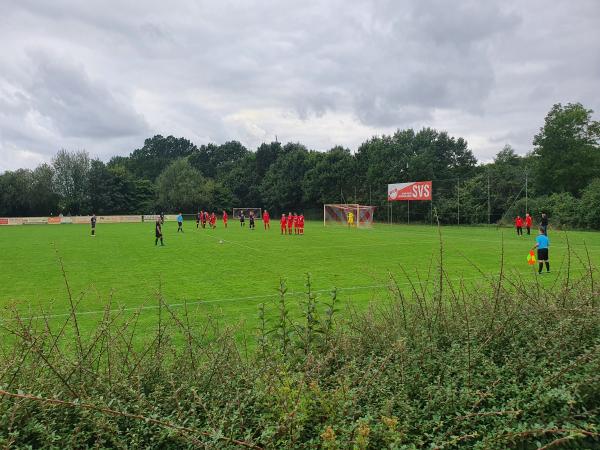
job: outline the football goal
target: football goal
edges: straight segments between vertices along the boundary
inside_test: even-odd
[[[262,213],[261,208],[233,208],[233,214],[232,212],[233,219],[239,219],[241,214],[242,211],[246,220],[249,216],[251,211],[252,212],[253,212],[256,220],[261,220],[262,218]]]
[[[375,210],[375,206],[371,206],[355,204],[325,204],[323,212],[323,222],[324,226],[336,224],[341,225],[348,225],[348,219],[351,212],[353,216],[353,225],[357,227],[365,227],[373,225],[373,217]]]

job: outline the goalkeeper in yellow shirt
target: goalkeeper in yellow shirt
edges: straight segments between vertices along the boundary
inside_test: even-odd
[[[349,212],[347,216],[347,222],[349,227],[353,227],[354,225],[354,214],[353,212]]]

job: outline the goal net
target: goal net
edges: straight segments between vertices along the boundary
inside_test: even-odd
[[[247,218],[250,216],[250,212],[253,212],[255,219],[258,220],[262,219],[262,213],[261,208],[233,208],[233,214],[232,212],[233,219],[239,219],[242,212],[244,213],[244,217]]]
[[[357,227],[362,227],[371,226],[373,223],[373,217],[375,210],[375,206],[370,206],[355,204],[324,204],[324,226],[336,224],[344,225],[348,225],[349,214],[353,213],[353,225]]]

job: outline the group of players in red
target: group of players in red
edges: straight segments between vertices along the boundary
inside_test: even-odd
[[[209,214],[208,211],[199,211],[196,216],[196,227],[199,228],[200,226],[205,229],[207,222],[210,228],[216,228],[216,214],[213,212]],[[227,212],[223,211],[224,216],[223,217],[225,227],[227,227]]]
[[[286,216],[285,212],[281,217],[280,224],[282,235],[288,234],[289,235],[293,234],[304,235],[304,218],[303,214],[297,215],[299,214],[289,212]],[[206,228],[207,223],[211,229],[216,228],[216,222],[217,218],[214,212],[210,213],[207,211],[199,211],[196,216],[196,228]],[[265,209],[262,215],[263,225],[265,230],[270,230],[270,213]],[[222,216],[223,224],[226,229],[228,225],[228,213],[223,209]],[[250,223],[250,228],[253,229],[254,219],[253,213],[251,211],[249,215]],[[240,225],[244,227],[245,217],[243,211],[240,216]]]
[[[527,235],[530,235],[530,231],[532,226],[532,218],[528,212],[524,220],[520,215],[516,217],[515,221],[515,225],[516,229],[518,235],[522,236],[523,234],[523,227],[525,224],[527,232]]]
[[[287,234],[289,235],[293,234],[304,235],[304,218],[303,214],[297,215],[296,213],[292,214],[291,211],[288,215],[282,214],[280,221],[281,233],[283,235]]]

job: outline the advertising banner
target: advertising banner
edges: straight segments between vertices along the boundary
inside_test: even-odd
[[[47,224],[48,222],[48,218],[46,217],[26,217],[22,219],[24,225],[39,224]]]
[[[432,201],[432,181],[419,181],[417,182],[410,182],[404,183],[388,184],[388,201]]]

